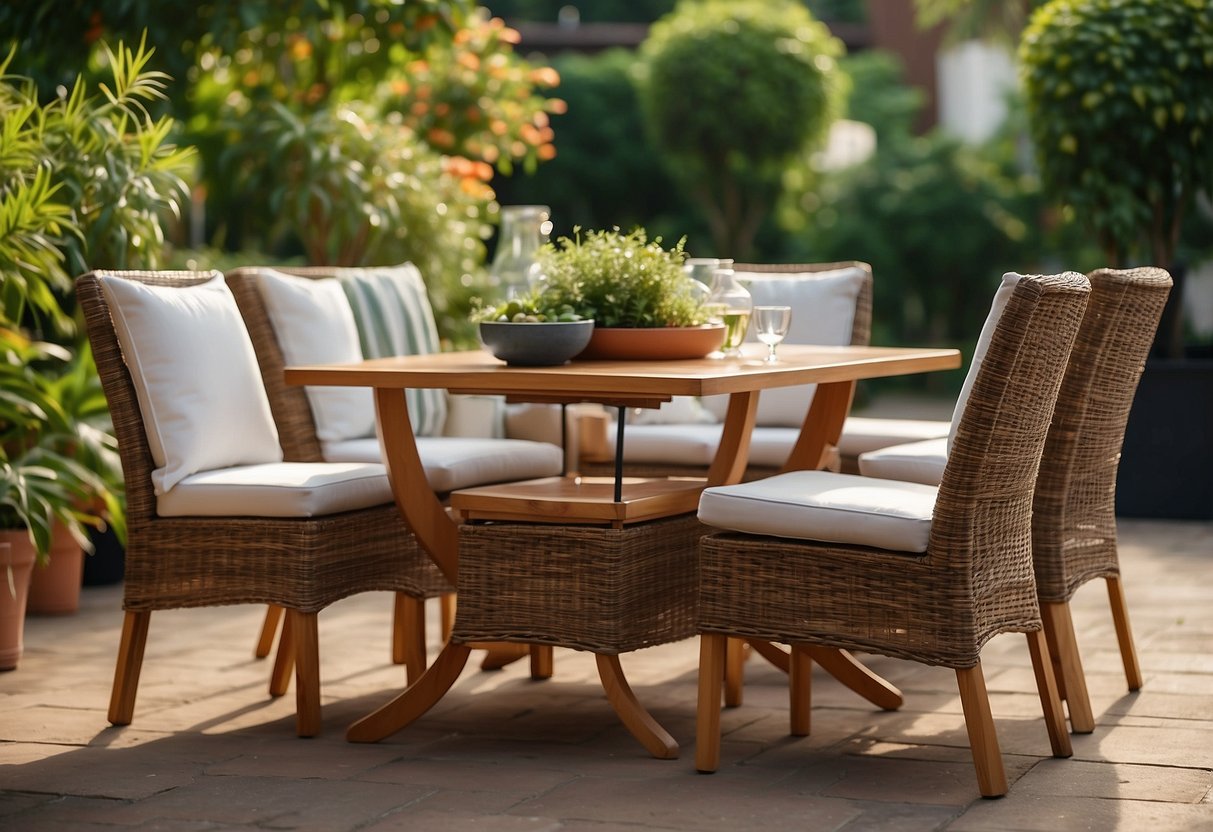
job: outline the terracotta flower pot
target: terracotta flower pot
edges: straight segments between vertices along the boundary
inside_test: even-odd
[[[79,607],[83,570],[83,550],[63,525],[57,523],[52,532],[49,560],[45,565],[39,565],[34,568],[29,590],[28,613],[38,615],[65,615],[75,613]]]
[[[29,583],[34,561],[33,549],[26,538],[24,547],[13,547],[9,541],[17,537],[25,537],[25,532],[0,532],[0,671],[16,669],[23,651],[23,633]]]

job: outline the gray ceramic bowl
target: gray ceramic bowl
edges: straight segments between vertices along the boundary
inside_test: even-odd
[[[563,364],[581,352],[589,342],[595,322],[591,319],[572,322],[513,323],[509,322],[480,322],[479,327],[480,338],[486,349],[497,358],[513,366],[549,366]]]

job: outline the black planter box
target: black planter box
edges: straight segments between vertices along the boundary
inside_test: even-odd
[[[1121,516],[1180,519],[1213,519],[1213,358],[1188,358],[1171,360],[1150,360],[1146,365],[1129,417],[1118,475],[1116,511]]]

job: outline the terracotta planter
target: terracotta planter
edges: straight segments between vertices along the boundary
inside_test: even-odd
[[[726,331],[723,324],[707,324],[695,327],[618,328],[594,327],[588,346],[578,355],[577,359],[606,360],[614,359],[631,360],[666,360],[702,358],[720,347]]]
[[[26,535],[22,532],[0,532],[0,671],[16,669],[23,651],[23,633],[30,577],[34,562],[33,548],[25,538],[25,546],[13,547],[9,541]]]
[[[65,615],[75,613],[79,607],[83,570],[83,550],[67,530],[57,523],[52,533],[49,563],[34,568],[29,590],[28,613],[38,615]]]

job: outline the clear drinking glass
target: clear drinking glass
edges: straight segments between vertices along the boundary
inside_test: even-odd
[[[753,311],[752,323],[757,339],[768,346],[768,354],[765,360],[769,362],[777,361],[776,348],[786,335],[790,326],[792,310],[790,306],[754,306]]]

